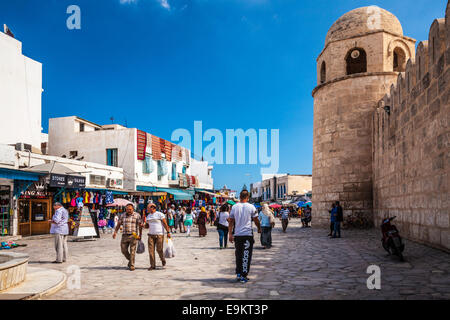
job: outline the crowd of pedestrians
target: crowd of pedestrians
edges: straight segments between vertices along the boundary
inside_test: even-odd
[[[114,240],[121,229],[122,233],[120,244],[122,253],[128,261],[128,267],[131,271],[135,270],[135,257],[137,249],[141,242],[143,230],[148,228],[148,249],[150,265],[149,270],[156,270],[156,252],[164,268],[166,261],[164,250],[165,233],[170,240],[172,233],[179,232],[189,237],[194,226],[198,228],[199,238],[206,237],[208,224],[217,228],[219,249],[224,249],[228,248],[228,242],[233,243],[235,248],[236,276],[237,280],[244,283],[248,282],[254,242],[253,223],[255,224],[260,235],[260,241],[263,248],[269,250],[272,246],[272,231],[276,224],[277,217],[281,222],[282,232],[286,233],[291,217],[296,215],[300,217],[304,228],[309,227],[311,220],[311,209],[309,205],[296,213],[286,206],[282,206],[279,210],[273,210],[265,202],[258,211],[254,205],[249,203],[249,194],[247,190],[243,190],[240,194],[240,202],[231,206],[227,202],[220,206],[192,207],[170,205],[167,210],[158,210],[158,206],[153,203],[148,204],[142,215],[135,211],[133,204],[126,205],[126,212],[119,217],[114,230],[113,236]],[[52,226],[51,233],[55,234],[55,247],[57,256],[55,263],[65,262],[68,254],[67,243],[68,225],[67,227],[68,213],[60,203],[54,203],[55,214],[52,219]],[[341,224],[343,220],[343,209],[337,200],[330,209],[330,232],[328,236],[332,238],[341,238]]]

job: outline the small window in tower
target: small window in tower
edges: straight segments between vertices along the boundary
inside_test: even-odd
[[[398,72],[404,72],[406,68],[406,56],[404,52],[401,48],[398,47],[394,49],[393,56],[393,71]]]
[[[320,83],[322,84],[326,82],[326,65],[325,61],[323,61],[321,66],[320,77]]]
[[[367,63],[366,52],[362,49],[355,48],[355,49],[350,50],[346,58],[347,70],[347,75],[355,74],[359,73],[363,73],[367,72]]]
[[[79,123],[79,130],[80,132],[84,132],[85,130],[85,124],[83,123]]]

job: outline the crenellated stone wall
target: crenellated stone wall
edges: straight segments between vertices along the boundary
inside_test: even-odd
[[[414,62],[410,59],[407,63],[406,71],[398,75],[397,83],[391,86],[390,92],[381,99],[373,116],[372,166],[373,170],[373,212],[376,226],[379,226],[383,218],[389,216],[398,216],[395,222],[401,234],[411,239],[447,250],[450,250],[450,135],[449,127],[450,121],[450,20],[450,2],[447,3],[446,19],[436,19],[431,26],[428,41],[423,41],[418,45]]]

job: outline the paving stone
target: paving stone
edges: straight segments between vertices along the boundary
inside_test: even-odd
[[[406,240],[405,258],[409,262],[403,263],[386,255],[379,241],[379,230],[343,230],[344,239],[336,243],[326,237],[328,230],[311,228],[303,231],[297,219],[292,219],[285,235],[277,226],[272,234],[274,247],[269,250],[260,250],[259,238],[255,243],[250,274],[250,282],[243,284],[235,282],[234,267],[234,249],[218,250],[218,236],[214,227],[209,227],[207,236],[201,239],[196,236],[197,229],[192,230],[194,235],[188,238],[183,234],[174,234],[174,243],[177,250],[177,257],[168,260],[165,269],[160,269],[161,263],[157,257],[157,270],[147,271],[149,264],[148,253],[136,256],[136,271],[131,272],[126,269],[127,262],[120,252],[120,239],[113,240],[108,233],[96,241],[84,242],[69,242],[70,259],[65,265],[52,265],[55,256],[53,239],[25,240],[17,241],[29,246],[13,249],[18,252],[27,252],[30,256],[30,265],[66,272],[68,265],[75,264],[81,268],[82,288],[76,291],[64,289],[49,297],[56,300],[73,299],[223,299],[231,300],[262,299],[298,300],[309,299],[331,300],[345,299],[449,299],[450,293],[450,254]],[[367,290],[367,267],[373,264],[381,267],[381,290]]]

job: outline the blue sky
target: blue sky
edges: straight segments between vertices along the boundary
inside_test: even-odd
[[[44,132],[47,132],[48,118],[75,115],[100,124],[108,124],[112,115],[117,123],[139,128],[169,140],[174,129],[183,128],[193,131],[193,121],[202,119],[204,129],[217,128],[225,134],[225,129],[280,129],[280,172],[295,174],[311,174],[312,162],[313,100],[311,94],[316,82],[315,60],[323,47],[327,30],[342,14],[360,6],[377,5],[395,14],[403,25],[405,35],[421,40],[427,39],[429,27],[436,17],[443,17],[447,0],[415,0],[413,5],[407,0],[366,1],[360,0],[316,0],[312,1],[286,0],[91,0],[0,0],[0,24],[6,23],[23,43],[23,54],[43,63],[43,80],[42,117]],[[216,188],[225,185],[240,190],[243,184],[260,179],[260,167],[256,165],[216,165],[213,173]],[[68,30],[66,26],[66,8],[74,3],[81,8],[81,30]]]

